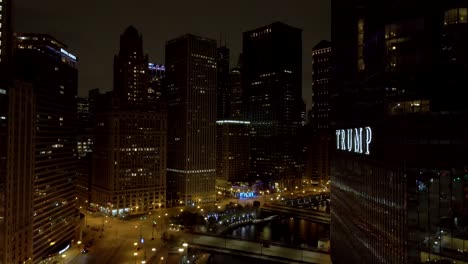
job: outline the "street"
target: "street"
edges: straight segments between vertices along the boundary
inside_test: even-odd
[[[168,245],[161,240],[161,234],[169,229],[169,217],[178,215],[185,210],[194,211],[204,214],[208,211],[214,209],[224,209],[225,205],[231,202],[243,204],[259,201],[263,204],[276,194],[271,194],[249,199],[240,199],[226,198],[221,200],[216,204],[202,205],[198,207],[184,208],[180,207],[174,208],[163,209],[159,212],[154,212],[144,216],[131,219],[105,216],[99,213],[85,212],[86,217],[81,244],[76,244],[62,254],[55,257],[55,263],[85,264],[126,263],[156,263],[160,264],[169,263],[179,264],[182,254],[175,254],[170,252],[170,247],[179,247],[182,245]],[[261,254],[262,248],[253,247],[244,241],[231,241],[228,246],[246,251],[253,250]],[[174,232],[170,231],[176,238],[177,243],[189,237],[183,232]],[[202,263],[206,261],[207,255],[197,261],[197,263]],[[88,253],[80,253],[86,245]],[[270,249],[263,249],[268,252],[273,251],[271,254],[277,253]],[[157,226],[153,228],[153,221],[157,222]]]

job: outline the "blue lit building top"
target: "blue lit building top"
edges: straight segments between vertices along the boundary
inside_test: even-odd
[[[21,33],[16,33],[15,36],[16,48],[21,49],[34,49],[39,50],[43,52],[49,52],[49,53],[60,57],[62,61],[76,68],[77,57],[73,54],[67,50],[67,46],[53,37],[47,34]]]

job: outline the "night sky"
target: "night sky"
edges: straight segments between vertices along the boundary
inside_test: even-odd
[[[311,103],[311,53],[312,47],[322,39],[330,39],[330,0],[239,0],[235,1],[213,0],[167,0],[163,1],[151,0],[14,0],[15,31],[22,32],[48,33],[68,45],[70,52],[78,56],[79,64],[79,95],[84,97],[89,89],[98,88],[104,91],[112,90],[113,55],[118,52],[119,36],[127,26],[134,25],[143,36],[145,52],[149,55],[150,61],[156,63],[164,63],[164,46],[166,41],[188,33],[219,40],[221,34],[231,51],[231,66],[235,65],[242,46],[242,32],[266,25],[275,21],[281,21],[293,26],[303,29],[303,97],[309,108]]]

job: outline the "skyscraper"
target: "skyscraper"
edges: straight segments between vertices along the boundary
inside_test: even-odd
[[[242,77],[242,52],[238,59],[237,66],[230,71],[230,111],[230,119],[235,120],[241,120],[245,115],[245,105],[243,100]]]
[[[294,179],[300,176],[300,166],[297,160],[296,151],[297,147],[294,138],[301,123],[301,115],[304,105],[302,98],[302,30],[277,22],[269,25],[243,33],[243,53],[242,86],[244,102],[247,106],[247,120],[251,121],[253,131],[251,145],[251,162],[252,180],[260,179],[278,187],[294,184]]]
[[[250,152],[250,121],[232,120],[217,120],[217,142],[216,169],[217,179],[223,181],[223,183],[227,182],[234,183],[244,182],[249,180]]]
[[[77,98],[77,133],[78,131],[77,138],[77,151],[79,157],[84,157],[88,153],[92,152],[93,138],[93,122],[92,117],[90,112],[89,99],[87,98]]]
[[[166,166],[165,162],[166,152],[166,113],[138,111],[128,111],[117,109],[112,111],[98,112],[96,116],[95,141],[95,146],[93,154],[93,173],[92,202],[98,205],[102,212],[114,215],[123,215],[145,213],[165,206],[165,186]]]
[[[31,83],[33,87],[35,124],[34,147],[33,216],[33,232],[31,240],[33,244],[33,252],[32,257],[33,263],[37,263],[46,255],[58,252],[69,245],[78,233],[79,214],[75,207],[76,192],[74,182],[76,176],[77,162],[76,110],[77,82],[78,72],[76,68],[77,64],[77,58],[66,50],[67,46],[50,36],[42,34],[16,34],[15,67],[17,78]]]
[[[166,67],[168,110],[168,186],[173,200],[179,199],[179,203],[191,204],[195,202],[215,201],[216,138],[216,107],[217,71],[216,63],[217,59],[217,46],[216,41],[188,34],[166,43]]]
[[[230,70],[230,76],[230,119],[237,120],[241,120],[244,114],[243,109],[244,111],[244,105],[242,99],[241,72],[241,68],[237,67]]]
[[[101,211],[113,215],[120,215],[144,213],[165,206],[166,188],[166,113],[155,106],[155,101],[149,101],[150,75],[148,69],[148,59],[143,55],[142,36],[132,27],[128,27],[121,37],[121,43],[119,55],[115,57],[114,72],[115,90],[103,95],[93,95],[96,101],[95,128],[95,141],[93,155],[93,169],[92,202],[98,205]]]
[[[3,0],[0,4],[0,42],[0,78],[4,80],[9,79],[8,73],[12,73],[9,69],[11,58],[13,42],[12,14],[12,0]]]
[[[18,263],[31,260],[33,256],[33,245],[32,241],[33,227],[33,186],[34,172],[35,112],[35,103],[32,86],[28,83],[17,81],[12,78],[13,61],[11,56],[13,47],[13,35],[11,23],[12,17],[11,0],[0,2],[0,86],[0,143],[0,263]]]
[[[217,120],[224,120],[230,118],[230,108],[231,94],[230,83],[229,60],[229,49],[225,46],[217,48],[217,81],[218,85],[217,94]]]
[[[148,63],[148,56],[143,53],[143,38],[133,26],[129,26],[120,37],[120,47],[119,54],[114,57],[114,91],[120,102],[122,108],[133,109],[149,104],[148,97],[149,84]]]
[[[335,141],[331,184],[331,246],[333,262],[342,263],[419,263],[443,259],[466,262],[468,258],[465,247],[468,227],[467,177],[467,106],[463,94],[467,76],[468,8],[466,1],[358,1],[336,0],[332,4],[333,85],[331,107],[334,121]]]
[[[94,137],[94,116],[91,109],[93,108],[90,104],[90,99],[86,97],[79,97],[77,100],[77,148],[78,156],[77,175],[75,184],[77,193],[77,206],[83,208],[87,209],[91,196],[91,161],[92,161],[91,157],[93,149]]]
[[[164,83],[163,83],[165,76],[165,66],[152,63],[148,63],[148,67],[150,82],[150,87],[148,90],[148,96],[149,104],[153,106],[154,107],[159,106],[161,103],[161,99],[163,88]]]
[[[313,179],[324,183],[328,181],[330,176],[329,153],[330,143],[332,134],[330,128],[330,90],[332,69],[331,58],[331,42],[323,40],[313,47],[312,51],[313,67],[313,87],[313,100],[311,123],[313,134],[308,136],[312,144],[308,147],[310,163],[308,169]]]
[[[324,40],[315,45],[312,51],[313,69],[312,76],[313,74],[313,85],[312,87],[313,91],[312,122],[314,126],[320,129],[329,129],[330,119],[329,115],[330,109],[329,101],[332,70],[331,57],[331,42]]]
[[[7,141],[0,147],[2,151],[1,162],[3,163],[0,169],[1,183],[0,196],[0,263],[4,264],[11,263],[20,263],[31,260],[32,256],[33,243],[32,239],[33,231],[33,191],[34,171],[35,113],[33,90],[30,84],[15,81],[8,84],[8,89],[0,89],[1,94],[5,90],[4,98],[0,95],[0,104],[7,106],[6,112],[0,113],[0,138]]]

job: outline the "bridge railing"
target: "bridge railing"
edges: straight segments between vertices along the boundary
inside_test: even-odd
[[[230,240],[243,241],[256,243],[260,244],[264,244],[268,243],[270,245],[287,248],[302,250],[310,251],[311,252],[324,253],[328,254],[329,250],[319,248],[315,248],[300,246],[296,246],[282,243],[274,241],[246,239],[247,238],[234,237],[226,235],[219,235],[211,233],[205,233],[193,231],[189,232],[190,231],[186,231],[186,234],[189,234],[189,241],[187,242],[193,242],[195,237],[205,236],[208,237],[213,237],[221,239],[228,241]]]

